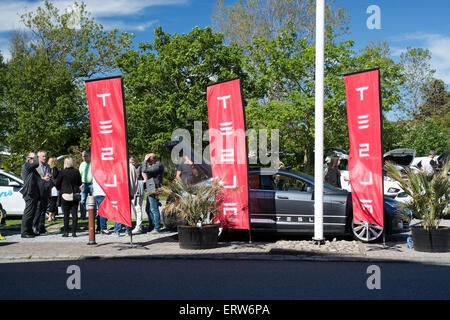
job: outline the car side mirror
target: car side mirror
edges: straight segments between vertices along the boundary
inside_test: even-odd
[[[15,187],[22,187],[22,186],[19,182],[15,181],[10,181],[8,185],[8,186]]]
[[[310,193],[314,192],[314,188],[310,186],[308,187],[307,187],[306,191],[308,192],[312,192]]]

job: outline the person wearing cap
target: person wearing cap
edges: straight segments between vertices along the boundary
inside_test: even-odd
[[[422,170],[425,171],[428,176],[430,176],[434,174],[434,171],[436,166],[436,162],[434,160],[435,155],[436,157],[436,152],[433,150],[431,150],[427,158],[421,161],[422,166]]]

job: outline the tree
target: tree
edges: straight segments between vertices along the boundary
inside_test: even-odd
[[[3,60],[3,56],[0,51],[0,119],[2,119],[0,122],[0,149],[1,151],[6,147],[4,143],[6,138],[7,131],[6,130],[6,123],[9,119],[7,117],[8,115],[6,111],[5,104],[6,79],[6,65]]]
[[[435,72],[431,67],[431,52],[427,49],[408,47],[406,52],[401,54],[400,58],[405,80],[402,90],[404,93],[404,98],[399,106],[399,118],[410,118],[413,116],[418,114],[420,106],[423,102],[423,88],[429,86],[430,83]]]
[[[439,117],[443,117],[450,112],[450,92],[446,90],[446,84],[441,80],[437,79],[433,79],[429,85],[422,88],[422,92],[424,97],[424,104],[420,105],[418,114],[415,116],[419,119],[429,118],[435,116]]]
[[[255,83],[257,98],[251,100],[246,111],[248,127],[256,129],[280,129],[280,150],[286,154],[292,154],[291,158],[281,157],[284,163],[307,172],[311,172],[313,167],[314,153],[314,125],[315,99],[314,95],[315,81],[315,47],[308,44],[306,40],[301,38],[295,33],[285,30],[273,40],[257,39],[250,49],[250,53],[247,59],[246,69]],[[342,75],[348,73],[377,67],[381,69],[383,106],[384,111],[388,110],[399,101],[398,84],[401,80],[400,67],[387,57],[388,47],[384,45],[373,44],[358,54],[352,50],[353,42],[349,41],[338,43],[327,41],[325,48],[325,87],[324,126],[325,148],[332,147],[340,147],[348,150],[348,136],[345,85]]]
[[[188,130],[192,136],[194,129],[194,121],[202,121],[204,129],[208,127],[208,117],[206,99],[206,86],[215,82],[240,77],[244,85],[244,92],[251,92],[251,85],[243,71],[242,58],[242,50],[235,45],[224,46],[222,35],[213,33],[211,28],[195,28],[188,34],[170,34],[163,32],[162,27],[154,29],[154,41],[150,43],[140,43],[138,50],[130,50],[122,54],[117,61],[120,68],[124,74],[126,97],[130,153],[141,155],[152,151],[159,154],[162,144],[170,140],[172,132],[178,128]]]
[[[449,127],[449,113],[446,118],[441,118],[437,117],[431,118],[426,118],[421,121],[410,121],[403,128],[403,133],[401,141],[402,145],[415,150],[417,155],[427,155],[430,150],[435,150],[439,154],[450,150]]]
[[[89,121],[82,80],[100,73],[111,72],[115,67],[115,57],[130,44],[130,34],[118,34],[117,30],[105,32],[102,26],[96,23],[85,10],[85,5],[74,3],[72,12],[61,13],[47,0],[43,6],[22,16],[22,21],[30,32],[26,33],[16,32],[12,38],[12,57],[6,66],[7,88],[3,104],[5,116],[8,120],[5,130],[6,136],[5,142],[12,154],[25,154],[32,150],[45,149],[52,154],[66,154],[69,148],[83,143],[89,145]],[[75,14],[77,19],[73,20]]]
[[[275,38],[280,34],[281,30],[286,29],[298,33],[299,38],[306,38],[308,44],[314,43],[315,27],[315,0],[240,0],[236,2],[230,7],[225,6],[224,0],[217,0],[215,4],[212,19],[215,31],[222,32],[227,43],[235,43],[240,47],[245,49],[253,44],[254,40],[258,38],[262,38],[266,40],[270,40]],[[347,32],[349,20],[345,9],[335,6],[335,0],[327,1],[326,10],[326,35],[328,39],[334,38]]]

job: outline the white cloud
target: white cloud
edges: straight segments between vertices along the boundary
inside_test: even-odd
[[[133,18],[133,17],[141,14],[144,9],[154,6],[165,5],[180,5],[187,4],[189,0],[109,0],[105,1],[93,0],[85,0],[86,8],[95,18],[107,18],[120,16]],[[20,15],[26,12],[33,11],[39,6],[43,6],[44,1],[27,1],[23,0],[19,1],[11,0],[2,0],[0,3],[0,32],[10,31],[20,27]],[[73,4],[74,0],[53,0],[52,3],[60,10],[64,10],[69,6]]]
[[[10,49],[10,40],[11,39],[7,38],[0,37],[0,50],[5,62],[11,58]]]
[[[415,32],[392,39],[396,42],[408,42],[408,46],[425,48],[430,50],[432,57],[431,64],[432,68],[436,70],[435,77],[444,81],[445,83],[450,84],[450,36],[434,33]],[[399,56],[401,53],[406,51],[406,49],[394,48],[392,50],[394,56]]]
[[[143,14],[145,9],[155,6],[167,5],[184,5],[188,4],[190,0],[107,0],[103,1],[99,0],[83,0],[86,5],[86,10],[92,14],[96,21],[102,24],[106,30],[117,28],[123,31],[144,31],[159,21],[158,20],[142,21],[137,22],[134,18]],[[20,21],[20,16],[25,13],[35,11],[39,6],[44,7],[44,0],[0,0],[0,49],[5,59],[10,59],[8,33],[14,30],[23,29],[23,25]],[[50,0],[60,12],[65,12],[65,10],[75,2],[75,0]],[[117,17],[123,18],[120,21]],[[81,3],[81,1],[76,2]]]
[[[105,20],[105,21],[101,20],[103,21],[99,21],[103,26],[106,30],[111,30],[115,28],[116,28],[122,31],[141,31],[141,32],[146,30],[153,25],[154,25],[159,21],[157,20],[152,20],[148,22],[140,23],[130,23],[122,21],[118,21],[110,22]]]

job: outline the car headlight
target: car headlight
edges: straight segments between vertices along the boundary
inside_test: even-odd
[[[390,193],[398,193],[400,190],[401,189],[395,188],[389,188],[387,192]]]
[[[397,197],[400,198],[404,198],[408,197],[408,194],[406,192],[402,192],[398,194]]]

